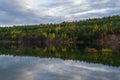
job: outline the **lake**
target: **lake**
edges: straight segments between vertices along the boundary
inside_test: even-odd
[[[34,45],[14,44],[1,44],[0,47],[0,80],[120,80],[120,62],[119,58],[120,58],[119,50],[117,50],[115,51],[109,48],[96,45],[82,45],[84,44],[76,45],[72,45],[74,44],[68,45],[59,46],[47,45],[49,46],[41,45]]]

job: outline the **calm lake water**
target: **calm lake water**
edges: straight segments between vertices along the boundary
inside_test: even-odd
[[[119,61],[120,56],[117,52],[116,55],[112,49],[109,49],[105,48],[103,49],[102,47],[93,45],[94,46],[88,46],[82,45],[77,46],[73,45],[65,46],[42,46],[42,47],[38,45],[29,45],[25,46],[25,45],[8,44],[6,45],[1,45],[0,48],[0,80],[120,80],[120,59]],[[120,50],[116,51],[119,52],[119,51]]]

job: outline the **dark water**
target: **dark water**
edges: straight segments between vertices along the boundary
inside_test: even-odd
[[[109,48],[103,48],[102,46],[94,45],[70,45],[56,46],[51,45],[47,46],[35,45],[26,45],[10,44],[2,45],[1,43],[0,48],[0,80],[120,80],[120,57],[119,50],[117,50],[115,51]]]

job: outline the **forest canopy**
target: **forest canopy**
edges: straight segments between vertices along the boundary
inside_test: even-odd
[[[84,20],[69,22],[63,22],[59,24],[47,24],[31,25],[16,26],[10,27],[0,27],[0,40],[17,40],[23,38],[27,38],[38,39],[42,40],[43,39],[57,40],[58,39],[70,41],[93,41],[102,37],[103,36],[107,35],[108,34],[120,34],[120,17],[119,15],[115,15],[113,16],[105,17],[101,18],[97,18]]]

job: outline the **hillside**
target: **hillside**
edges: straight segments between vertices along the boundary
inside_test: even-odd
[[[0,27],[0,42],[7,42],[12,41],[19,42],[19,43],[23,41],[24,42],[30,43],[33,42],[37,43],[46,42],[52,42],[50,43],[59,42],[69,42],[73,43],[74,42],[78,43],[82,43],[86,42],[89,43],[97,41],[99,41],[103,38],[108,35],[113,35],[111,34],[118,35],[119,37],[120,33],[120,16],[118,15],[114,16],[112,16],[101,18],[90,19],[78,21],[69,22],[65,22],[58,24],[48,24],[30,25],[19,26],[7,27]]]

